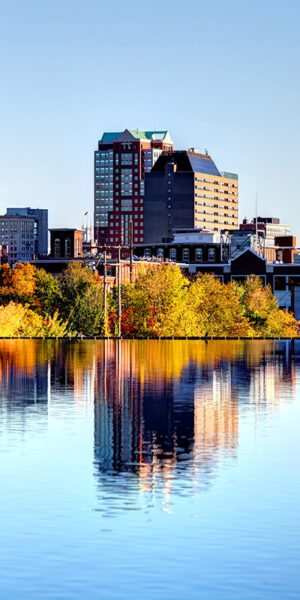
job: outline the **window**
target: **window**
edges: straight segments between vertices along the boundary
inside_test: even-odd
[[[54,244],[54,256],[56,257],[60,257],[61,255],[61,248],[60,241],[59,239],[55,239]]]
[[[274,287],[275,291],[285,291],[286,289],[286,277],[284,276],[275,276]]]
[[[215,259],[215,248],[209,248],[208,251],[208,261],[209,261],[213,262]]]
[[[182,254],[182,258],[183,262],[189,262],[189,248],[183,248]]]
[[[176,262],[177,255],[176,248],[170,248],[169,255],[170,260],[175,260]]]
[[[151,249],[149,248],[145,248],[144,254],[145,258],[151,258]]]
[[[65,241],[65,257],[70,257],[71,255],[71,240],[70,238],[66,238]]]
[[[203,255],[202,248],[196,248],[195,253],[195,260],[201,262],[202,262]]]
[[[164,249],[162,248],[158,248],[157,251],[157,257],[162,258],[164,258]]]

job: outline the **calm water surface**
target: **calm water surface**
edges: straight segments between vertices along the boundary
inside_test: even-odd
[[[123,341],[83,341],[78,343],[28,340],[0,340],[0,599],[56,599],[139,599],[288,600],[300,597],[300,486],[299,467],[300,445],[300,343],[281,342]]]

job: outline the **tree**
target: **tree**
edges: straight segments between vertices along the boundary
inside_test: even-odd
[[[103,287],[100,278],[92,272],[89,267],[80,263],[71,263],[68,268],[64,271],[60,281],[60,287],[61,295],[60,306],[62,317],[68,321],[68,329],[72,332],[79,332],[85,335],[101,335],[103,328]]]
[[[63,323],[58,317],[58,313],[56,313],[51,317],[44,317],[29,309],[28,305],[17,304],[11,301],[7,306],[0,306],[0,337],[62,337],[66,331],[66,323]]]
[[[28,263],[17,263],[14,268],[11,279],[10,294],[11,298],[23,303],[27,302],[32,303],[35,291],[36,285],[36,268],[32,265]]]
[[[1,301],[5,301],[9,300],[12,281],[12,271],[11,267],[7,264],[3,264],[5,265],[0,265],[0,291]]]
[[[235,283],[229,283],[225,285],[221,281],[210,274],[201,274],[190,284],[188,295],[188,302],[193,311],[196,320],[195,335],[202,336],[206,335],[213,336],[251,336],[253,331],[245,314],[245,310],[240,301],[242,293],[239,286]]]
[[[61,301],[61,295],[59,285],[59,281],[53,277],[50,273],[48,273],[43,269],[36,269],[35,278],[35,290],[34,301],[35,309],[42,313],[44,316],[53,314],[57,309]]]
[[[287,313],[279,308],[277,298],[273,295],[270,284],[264,287],[260,278],[253,275],[242,287],[241,302],[245,309],[245,313],[249,321],[253,327],[256,335],[260,336],[281,337],[279,336],[294,337],[299,335],[299,322],[296,321],[291,313]]]
[[[171,265],[158,265],[141,268],[136,283],[123,286],[122,291],[122,303],[123,307],[122,322],[122,335],[136,334],[140,337],[150,336],[155,337],[181,336],[192,335],[193,327],[193,316],[186,302],[189,281],[183,276],[179,267]]]

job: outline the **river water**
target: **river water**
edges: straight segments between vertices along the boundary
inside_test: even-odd
[[[264,341],[92,341],[70,342],[27,340],[0,340],[0,598],[5,600],[68,599],[126,599],[284,600],[300,598],[300,484],[299,467],[300,445],[300,343]]]

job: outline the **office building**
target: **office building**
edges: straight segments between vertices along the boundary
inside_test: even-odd
[[[227,228],[238,229],[238,175],[231,173],[220,173],[211,157],[207,154],[201,154],[194,148],[187,151],[162,152],[151,171],[145,175],[145,191],[144,214],[145,229],[144,243],[152,243],[170,240],[174,228],[193,228],[210,230],[218,232]]]
[[[114,245],[129,243],[130,229],[130,221],[133,221],[133,242],[138,243],[144,241],[144,180],[146,173],[150,172],[157,159],[163,151],[171,151],[174,146],[168,131],[143,131],[126,129],[122,132],[105,132],[98,143],[98,147],[94,157],[94,225],[95,239],[99,245],[109,244]]]
[[[17,262],[26,262],[32,259],[35,252],[35,218],[32,216],[10,215],[0,216],[0,245],[4,245],[7,246],[8,256],[8,263],[12,266]]]
[[[35,220],[34,241],[34,253],[40,257],[47,256],[48,250],[48,209],[33,209],[29,207],[23,208],[7,208],[6,214],[9,216],[13,215],[28,216],[33,216]]]

